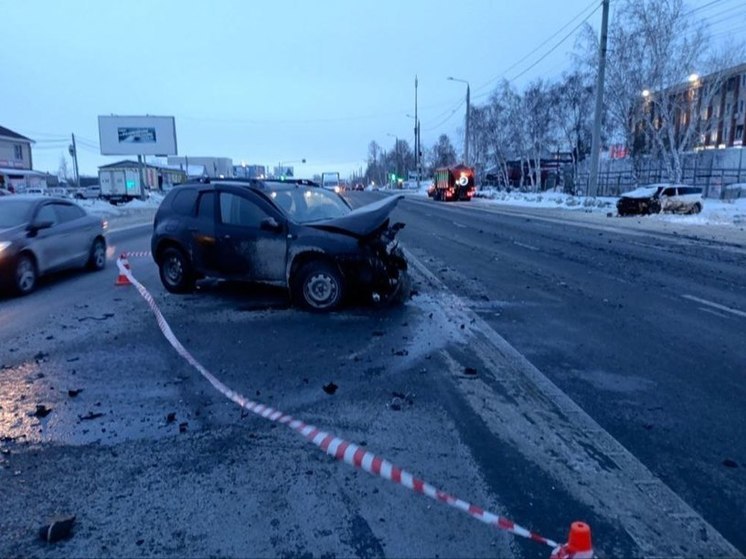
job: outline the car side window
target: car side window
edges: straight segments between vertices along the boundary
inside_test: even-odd
[[[51,204],[45,204],[38,211],[36,216],[35,221],[40,222],[51,222],[54,227],[58,222],[57,216],[55,211]]]
[[[267,217],[267,213],[265,212],[254,203],[247,199],[231,193],[224,192],[220,194],[220,217],[223,224],[258,227],[261,220]]]
[[[675,196],[676,194],[676,189],[671,187],[667,187],[669,188],[664,189],[662,193],[663,196]]]
[[[171,203],[171,207],[175,213],[182,215],[186,215],[190,216],[194,215],[195,204],[197,200],[198,192],[192,189],[185,189],[177,192],[174,197],[173,201]]]
[[[198,201],[198,208],[197,212],[198,218],[202,220],[213,221],[215,213],[215,198],[216,194],[213,192],[204,192],[200,197]]]
[[[59,223],[63,223],[75,220],[85,216],[85,211],[78,207],[71,204],[60,204],[56,203],[52,205]]]

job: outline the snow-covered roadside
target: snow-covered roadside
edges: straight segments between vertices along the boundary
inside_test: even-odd
[[[154,215],[164,197],[159,194],[152,194],[146,201],[136,200],[115,206],[103,200],[76,200],[77,203],[84,208],[91,214],[105,218],[108,222],[110,231],[136,224],[152,222]]]
[[[488,203],[524,207],[547,208],[557,208],[591,213],[596,212],[616,215],[616,197],[600,197],[594,198],[581,196],[577,197],[557,192],[547,192],[538,194],[520,193],[511,193],[492,191],[481,191],[481,199]],[[729,225],[738,226],[746,224],[746,198],[733,201],[724,201],[709,199],[704,199],[702,212],[696,215],[660,214],[645,216],[639,216],[651,222],[657,221],[685,225]]]
[[[557,192],[527,193],[498,191],[483,189],[479,193],[487,196],[475,198],[468,204],[485,209],[501,207],[516,212],[560,222],[567,221],[587,227],[605,229],[610,227],[622,231],[633,231],[693,237],[743,247],[739,250],[746,250],[746,198],[730,202],[705,199],[703,211],[697,215],[660,214],[643,216],[619,217],[616,210],[616,197],[602,197],[594,198],[569,195]],[[418,189],[407,189],[386,191],[418,198],[427,198],[427,192],[425,187]]]
[[[524,208],[564,210],[586,214],[617,215],[616,206],[617,197],[597,197],[573,196],[559,192],[550,191],[539,193],[508,192],[491,189],[480,189],[474,201],[483,204]],[[746,223],[746,197],[733,201],[723,201],[705,198],[702,213],[695,215],[661,214],[645,216],[633,216],[624,220],[641,220],[653,224],[658,222],[694,226],[713,225],[743,227]],[[414,189],[400,191],[401,194],[427,197],[427,190],[423,187],[418,190]]]

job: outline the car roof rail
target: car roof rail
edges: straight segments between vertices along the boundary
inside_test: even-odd
[[[293,178],[280,179],[276,178],[260,179],[256,178],[234,177],[221,178],[207,177],[199,177],[201,178],[191,179],[180,185],[199,184],[207,184],[227,182],[228,183],[241,183],[254,186],[261,188],[264,183],[277,183],[293,185],[318,187],[319,183],[309,179]]]

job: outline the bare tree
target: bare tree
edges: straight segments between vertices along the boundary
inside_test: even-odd
[[[593,106],[593,91],[592,78],[589,74],[576,70],[571,73],[564,75],[562,81],[550,86],[550,100],[558,137],[571,154],[573,162],[573,174],[577,177],[577,164],[590,154],[591,146]]]
[[[455,165],[457,158],[455,149],[449,138],[446,134],[441,134],[439,137],[437,142],[430,151],[430,172],[432,173],[436,169],[440,167]]]
[[[643,103],[643,125],[656,153],[665,165],[670,181],[680,182],[682,177],[682,154],[692,149],[709,132],[716,119],[711,119],[713,98],[720,93],[726,78],[726,70],[735,63],[734,51],[719,53],[712,50],[705,25],[691,17],[681,0],[655,0],[635,1],[627,0],[628,20],[631,30],[645,46],[647,86]],[[708,68],[708,76],[698,76],[697,69]]]
[[[470,112],[470,164],[475,169],[477,177],[482,176],[484,171],[490,163],[490,148],[489,135],[492,124],[490,121],[490,108],[488,104],[484,106],[472,106]]]
[[[367,168],[365,173],[365,177],[368,182],[376,182],[381,185],[384,181],[384,171],[380,163],[381,151],[381,147],[374,141],[370,141],[368,148],[368,155]]]
[[[58,178],[62,180],[68,181],[70,178],[70,172],[68,164],[67,159],[64,155],[61,155],[58,170]]]
[[[505,186],[510,186],[510,177],[508,162],[511,158],[516,158],[521,149],[522,130],[520,124],[521,98],[513,89],[506,79],[497,86],[490,97],[488,104],[488,113],[487,142],[490,147],[491,160],[498,167],[500,180]]]
[[[625,142],[636,176],[640,171],[642,156],[651,153],[665,164],[670,181],[680,182],[682,174],[682,154],[696,146],[709,129],[710,103],[722,86],[725,75],[722,71],[732,65],[743,52],[742,46],[730,47],[721,54],[713,51],[705,25],[698,21],[682,0],[622,0],[609,33],[609,45],[605,92],[605,105],[608,112],[611,134]],[[588,27],[578,47],[586,66],[595,74],[595,54],[599,51],[595,34]],[[708,76],[696,76],[700,71]]]
[[[541,158],[548,153],[555,143],[555,139],[553,135],[553,114],[549,90],[546,83],[539,79],[529,84],[522,97],[522,116],[520,121],[523,125],[523,134],[524,144],[521,156],[528,164],[528,175],[529,183],[535,191],[541,189]]]

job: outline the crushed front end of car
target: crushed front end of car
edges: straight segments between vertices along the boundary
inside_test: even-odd
[[[402,196],[394,196],[358,209],[343,217],[309,225],[311,227],[357,239],[357,249],[353,252],[340,253],[333,255],[350,285],[350,291],[359,294],[364,294],[376,303],[402,301],[409,295],[410,287],[406,257],[397,237],[400,230],[404,227],[403,223],[391,223],[390,214]]]
[[[360,241],[365,261],[358,274],[357,281],[361,286],[370,291],[370,296],[374,302],[402,301],[409,295],[410,287],[406,257],[396,237],[399,231],[404,227],[404,223],[396,223],[382,229],[377,235]]]

